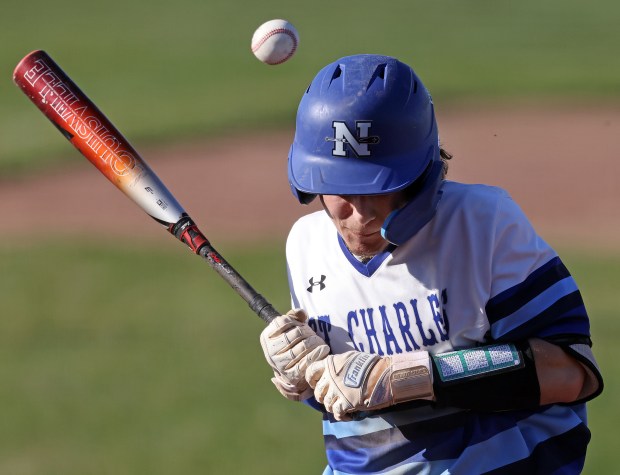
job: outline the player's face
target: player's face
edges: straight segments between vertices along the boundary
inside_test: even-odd
[[[404,204],[404,197],[402,193],[393,193],[384,195],[322,195],[321,200],[324,208],[334,223],[339,233],[352,253],[359,256],[368,257],[374,256],[384,250],[388,243],[381,237],[381,228],[385,220],[390,213]]]

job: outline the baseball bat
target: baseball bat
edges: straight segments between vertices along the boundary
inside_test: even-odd
[[[27,54],[14,69],[13,80],[36,106],[81,153],[111,182],[151,217],[166,227],[169,232],[188,246],[191,251],[200,256],[245,300],[253,311],[266,322],[281,314],[239,274],[213,247],[173,195],[126,139],[97,107],[44,51],[38,50]]]

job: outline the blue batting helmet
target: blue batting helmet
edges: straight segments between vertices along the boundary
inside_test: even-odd
[[[317,194],[338,195],[361,195],[384,194],[402,190],[419,179],[424,181],[418,192],[409,204],[389,217],[384,226],[384,237],[397,244],[416,233],[433,215],[441,194],[439,190],[442,173],[437,126],[431,96],[411,67],[391,57],[367,54],[344,57],[323,68],[315,77],[302,98],[297,113],[295,137],[289,152],[288,175],[293,194],[303,203],[309,203]],[[411,228],[409,219],[401,226],[398,214],[411,215],[415,207],[417,217],[421,208],[428,217],[420,226],[421,219],[414,219],[413,233],[404,230]],[[395,239],[391,229],[399,229]]]

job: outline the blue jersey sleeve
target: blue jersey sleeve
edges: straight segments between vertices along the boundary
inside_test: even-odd
[[[539,237],[523,213],[513,200],[507,196],[501,200],[496,224],[494,253],[492,263],[495,287],[485,309],[490,324],[491,338],[497,341],[513,341],[530,337],[548,338],[571,335],[589,337],[590,332],[588,315],[580,292],[574,279],[562,261],[546,242]]]

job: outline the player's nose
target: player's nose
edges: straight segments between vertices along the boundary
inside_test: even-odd
[[[376,208],[371,197],[363,195],[352,196],[348,199],[353,211],[352,215],[360,224],[364,225],[369,223],[374,220],[377,216]]]

